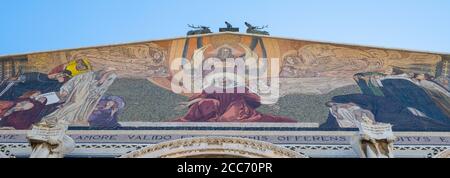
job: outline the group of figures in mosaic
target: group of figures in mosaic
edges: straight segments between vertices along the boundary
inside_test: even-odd
[[[307,44],[295,50],[289,50],[281,55],[279,75],[281,91],[281,97],[291,94],[325,94],[340,87],[356,84],[361,92],[352,94],[335,96],[325,105],[329,110],[328,120],[320,125],[322,129],[338,129],[357,128],[362,121],[367,121],[392,124],[395,130],[407,130],[415,127],[424,130],[448,130],[450,126],[450,103],[448,66],[448,60],[439,55],[388,50],[345,47],[321,44]],[[173,78],[168,50],[154,43],[137,44],[76,50],[49,54],[37,54],[29,55],[33,66],[40,69],[33,72],[29,71],[2,81],[0,89],[0,128],[29,129],[34,125],[43,122],[56,123],[62,119],[72,126],[87,126],[93,129],[120,129],[119,117],[128,107],[125,97],[106,94],[116,80],[125,78],[142,79],[151,83],[155,78],[168,80]],[[180,103],[186,110],[182,117],[168,118],[170,122],[299,122],[299,118],[269,115],[256,110],[265,104],[263,93],[244,87],[244,93],[206,93],[208,86],[201,92],[190,95],[187,101]],[[225,61],[228,57],[248,59],[268,56],[263,44],[263,39],[254,37],[250,46],[237,42],[232,44],[226,41],[234,38],[226,38],[223,45],[216,40],[207,45],[196,42],[200,47],[193,50],[192,60],[209,56]],[[48,65],[47,60],[64,61],[58,66]],[[231,88],[217,81],[208,88],[222,87]],[[268,70],[266,65],[255,65],[256,70]],[[233,80],[233,77],[224,77],[218,80]],[[231,89],[237,90],[241,85],[232,85]],[[161,84],[161,90],[168,90]]]

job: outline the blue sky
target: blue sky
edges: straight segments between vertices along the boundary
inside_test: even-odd
[[[349,43],[442,52],[450,53],[450,0],[444,0],[292,0],[149,0],[0,0],[0,55],[100,45],[184,36],[189,29],[186,24],[198,24],[210,26],[214,31],[218,31],[218,27],[225,26],[223,22],[228,21],[245,31],[243,22],[248,21],[255,25],[269,25],[269,30],[273,36],[278,36],[344,43]]]

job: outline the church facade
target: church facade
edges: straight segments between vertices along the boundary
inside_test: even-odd
[[[450,146],[450,54],[321,42],[269,36],[265,34],[247,34],[225,31],[219,33],[197,34],[176,38],[112,45],[14,55],[0,56],[1,72],[0,119],[0,157],[52,157],[179,158],[210,157],[278,158],[304,158],[327,157],[349,158],[358,157],[401,157],[424,158],[447,157]]]

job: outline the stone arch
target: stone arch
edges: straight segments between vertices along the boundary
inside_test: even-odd
[[[439,153],[435,156],[432,158],[450,158],[450,149],[447,149]]]
[[[242,138],[226,137],[200,137],[196,138],[192,138],[175,140],[161,143],[128,153],[119,158],[307,158],[307,156],[293,151],[286,148],[275,145],[271,143]]]

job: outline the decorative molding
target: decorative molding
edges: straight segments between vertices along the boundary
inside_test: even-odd
[[[68,155],[68,157],[78,157],[82,155],[102,156],[106,155],[108,157],[114,157],[122,155],[127,155],[157,145],[153,144],[111,144],[100,143],[96,144],[76,144],[75,151]],[[277,147],[281,147],[306,157],[356,157],[350,145],[314,145],[274,145]],[[443,152],[450,149],[448,146],[395,146],[394,149],[396,155],[403,155],[407,154],[409,156],[398,156],[401,157],[428,158],[438,158],[438,155]],[[1,152],[8,156],[14,157],[27,156],[27,155],[31,149],[28,143],[4,143],[0,145],[0,152]],[[350,153],[351,155],[346,155]]]
[[[8,148],[8,147],[4,145],[0,145],[0,158],[15,158],[15,157]]]
[[[319,157],[326,157],[330,155],[320,156],[324,153],[335,152],[330,154],[334,157],[341,157],[344,155],[339,155],[335,153],[351,153],[355,155],[346,155],[344,156],[357,157],[356,153],[355,153],[350,145],[287,145],[283,146],[296,152],[305,153],[313,157],[319,155]],[[407,154],[406,158],[407,157],[411,157],[412,154],[414,158],[432,158],[434,157],[443,151],[449,149],[449,147],[443,146],[394,146],[394,152],[396,156],[401,157],[406,157],[403,155]],[[310,154],[314,153],[315,155]]]
[[[444,151],[433,157],[436,158],[450,158],[450,149],[448,149]]]
[[[297,145],[291,146],[293,145],[289,145],[287,146],[283,146],[289,149],[297,152],[300,151],[310,150],[317,151],[352,151],[352,147],[349,145]]]
[[[450,158],[450,148],[446,147],[447,148],[443,147],[445,148],[435,148],[433,152],[428,155],[429,158]]]

